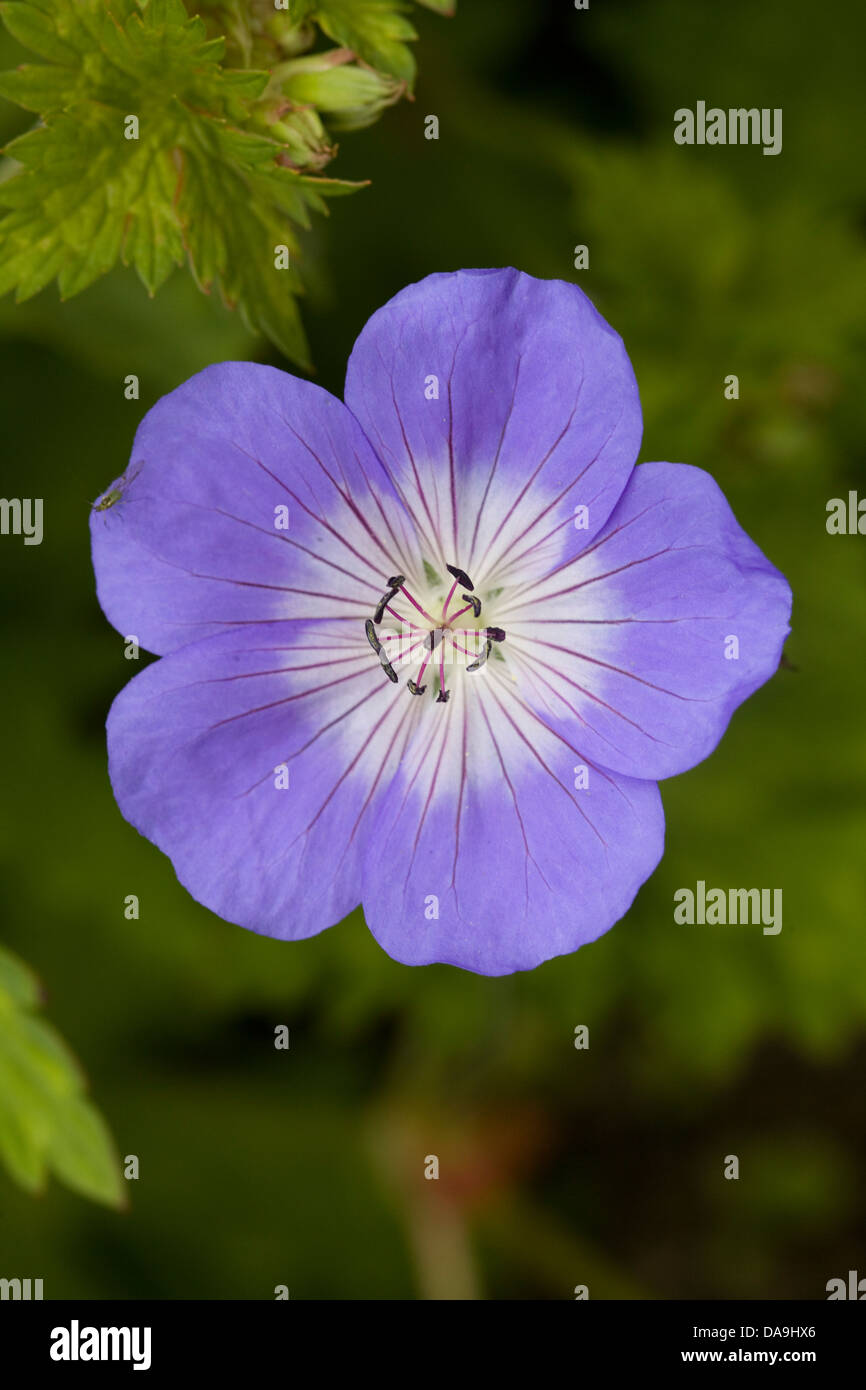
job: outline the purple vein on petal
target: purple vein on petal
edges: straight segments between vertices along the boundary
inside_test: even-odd
[[[251,709],[245,710],[217,721],[207,728],[207,732],[242,719],[306,698],[312,695],[318,695],[324,690],[355,680],[360,676],[369,675],[369,665],[359,671],[348,675],[341,676],[320,685],[315,685],[303,690]]]
[[[414,702],[410,705],[402,705],[403,714],[394,735],[393,743],[395,743],[402,729],[408,724],[402,748],[396,757],[398,767],[405,756],[413,731],[413,727],[415,706]],[[391,746],[387,747],[369,791],[354,824],[347,843],[351,844],[363,817],[374,795],[388,761],[391,751]]]
[[[453,551],[455,557],[459,552],[458,527],[459,522],[457,500],[454,445],[453,431],[454,425],[453,399],[452,394],[454,373],[458,354],[471,325],[467,323],[455,346],[447,381],[447,395],[449,416],[448,421],[448,450],[452,523]]]
[[[582,686],[558,668],[544,661],[540,658],[532,658],[532,664],[539,664],[544,666],[576,689],[587,698],[621,719],[653,742],[664,743],[616,708],[587,688]],[[569,649],[560,647],[559,650],[572,654]],[[555,644],[541,643],[542,645],[551,646]],[[537,641],[541,639],[530,639]]]
[[[260,460],[234,441],[231,444],[260,468],[285,491],[310,518],[326,530],[352,554],[370,568],[379,577],[381,570],[369,558],[365,556],[346,540],[345,536],[315,511],[311,509],[289,485],[275,474]]]
[[[393,559],[355,502],[344,473],[345,492],[337,483],[315,450],[294,429],[292,425],[278,412],[280,418],[311,455],[343,501],[370,537],[378,545],[390,568]],[[339,462],[339,453],[328,431],[329,442],[342,472],[342,466]],[[361,467],[362,476],[366,477],[366,469]]]
[[[287,764],[300,756],[320,738],[331,729],[350,716],[370,699],[390,691],[390,684],[386,685],[377,681],[368,693],[322,727],[304,744],[287,757],[279,760],[283,763]],[[270,769],[242,792],[237,794],[236,800],[247,796],[258,788],[273,773]],[[323,688],[315,686],[314,691]]]
[[[462,752],[460,762],[460,777],[455,822],[455,837],[451,884],[455,894],[455,902],[459,910],[459,904],[456,880],[456,875],[459,852],[463,803],[466,785],[468,738],[466,702],[464,700],[462,712]]]
[[[475,523],[469,549],[468,570],[472,568],[481,519],[492,482],[500,460],[502,449],[515,404],[521,366],[524,354],[518,353],[515,375],[510,398],[493,462],[477,509]]]
[[[542,667],[560,678],[594,703],[623,719],[627,724],[633,722],[560,670],[536,656],[530,662],[524,653],[518,653],[516,646],[512,654],[523,660],[525,669],[531,679],[542,683],[564,704],[569,712],[582,724],[617,753],[621,755],[625,752],[614,740],[599,730],[590,719],[573,705],[540,674],[537,668]],[[646,732],[636,725],[632,725],[641,733]]]
[[[652,503],[641,512],[623,522],[582,550],[561,563],[540,578],[531,580],[516,588],[513,595],[514,599],[526,597],[528,593],[553,579],[555,575],[582,561],[627,529],[657,507],[660,503]],[[573,518],[569,517],[543,539],[548,540],[560,528],[571,523]],[[518,559],[531,552],[532,546],[529,550],[522,552]],[[545,599],[553,596],[543,595]]]
[[[657,692],[688,703],[713,703],[712,697],[686,696],[665,687],[660,686],[632,672],[602,660],[539,638],[524,638],[524,640],[536,642],[543,646],[563,652],[572,657],[600,667],[633,680]]]
[[[622,411],[594,456],[574,479],[555,497],[543,509],[509,544],[496,561],[497,565],[507,558],[512,547],[516,545],[540,523],[543,518],[567,496],[599,459],[616,431],[622,417]],[[547,462],[567,432],[577,408],[576,399],[569,421],[545,458],[528,481],[518,498],[509,511],[506,521],[534,481],[540,470]]]
[[[417,493],[427,515],[431,530],[431,535],[438,545],[440,562],[445,565],[445,555],[439,528],[432,515],[427,498],[421,483],[418,469],[397,400],[396,391],[393,375],[382,355],[381,350],[377,344],[377,351],[383,371],[389,379],[392,403],[414,479]],[[397,480],[382,457],[381,461],[393,486],[397,491],[418,532],[423,532],[415,511]],[[399,458],[385,441],[378,427],[374,425],[382,449],[390,454],[399,465]]]
[[[643,557],[639,557],[602,574],[591,576],[569,587],[544,596],[545,602],[576,592],[585,587],[617,575],[637,566],[647,563],[664,555],[680,553],[690,549],[706,549],[698,544],[686,546],[666,546],[659,551]],[[538,621],[547,621],[542,618]]]
[[[436,787],[442,762],[447,744],[447,721],[442,719],[441,724],[442,735],[441,740],[441,747],[413,843],[412,854],[409,861],[404,881],[404,886],[408,886],[408,881],[418,849],[420,839],[423,828]]]
[[[481,713],[486,725],[505,780],[510,792],[516,816],[519,824],[525,852],[524,871],[525,893],[525,903],[528,910],[529,896],[529,886],[527,860],[531,861],[546,887],[551,891],[546,877],[531,852],[516,790],[510,778],[504,758],[493,730],[486,710],[483,699],[480,704]]]
[[[405,551],[406,538],[398,539],[391,521],[383,507],[381,498],[373,486],[366,469],[355,451],[355,457],[368,493],[381,516],[393,544],[393,555],[399,558],[401,571],[410,572],[412,568]],[[395,488],[395,492],[400,495],[381,459],[376,454],[376,459],[385,477]],[[405,506],[401,498],[401,504]]]
[[[298,672],[331,667],[340,664],[362,661],[368,664],[368,654],[360,651],[356,654],[303,665],[274,668],[262,671],[244,672],[226,676],[205,678],[188,684],[196,686],[223,683],[283,674],[292,674]],[[315,687],[320,690],[325,687]]]
[[[606,856],[608,849],[607,842],[584,810],[557,776],[549,767],[519,726],[512,718],[498,697],[491,682],[491,695],[512,727],[545,771],[560,788],[571,804],[575,806],[581,816],[605,848]],[[541,719],[511,691],[500,682],[500,689],[506,690],[524,712],[529,714],[546,729],[547,727]]]
[[[634,810],[634,804],[625,792],[620,784],[620,779],[610,773],[602,766],[588,757],[586,753],[576,747],[558,730],[546,724],[544,720],[529,706],[514,696],[532,718],[590,768],[604,779],[620,794],[630,807]],[[508,692],[513,695],[513,691]]]
[[[177,498],[173,498],[172,505],[188,507],[222,516],[238,524],[246,526],[267,537],[272,538],[283,544],[287,544],[301,551],[311,558],[336,570],[360,585],[365,585],[375,592],[380,586],[379,581],[360,576],[340,565],[336,562],[296,540],[277,531],[261,526],[257,523],[235,515],[222,508]],[[240,583],[244,581],[231,581]]]
[[[351,603],[364,608],[368,606],[365,600],[292,586],[268,584],[260,581],[243,580],[223,575],[214,575],[193,570],[178,561],[170,559],[137,539],[132,543],[161,564],[194,578],[242,587],[257,588],[326,599],[341,604]],[[200,627],[204,623],[210,625],[241,624],[305,620],[321,620],[321,614],[308,619],[299,619],[295,617],[257,618],[253,619],[247,618],[233,620],[199,619],[190,623],[178,621],[176,625]],[[330,621],[344,620],[335,615],[325,620]]]
[[[406,706],[399,706],[392,700],[372,727],[365,725],[362,739],[355,755],[340,775],[323,802],[304,830],[299,833],[287,848],[290,848],[302,835],[306,836],[316,823],[342,784],[368,750],[372,739],[386,721],[392,717],[395,712],[402,709],[404,716],[408,712]],[[390,750],[390,746],[386,751],[386,762]]]

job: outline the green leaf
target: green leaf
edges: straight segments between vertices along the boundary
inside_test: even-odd
[[[74,74],[58,73],[58,68],[48,65],[24,65],[16,70],[0,73],[0,95],[30,111],[47,112],[59,109],[77,97],[78,84]]]
[[[28,1191],[41,1191],[49,1173],[90,1199],[115,1206],[123,1203],[119,1162],[103,1119],[85,1096],[81,1070],[55,1030],[32,1012],[38,1001],[38,986],[32,973],[10,953],[0,947],[0,1155],[14,1179]]]
[[[0,295],[14,289],[18,300],[30,299],[56,277],[63,299],[80,293],[121,259],[135,269],[152,295],[187,255],[195,278],[204,290],[216,283],[226,302],[238,306],[247,324],[271,337],[294,362],[310,364],[295,297],[301,290],[296,270],[281,275],[274,267],[274,247],[286,244],[294,257],[298,247],[293,225],[308,226],[310,209],[324,210],[324,197],[356,187],[321,179],[319,186],[280,164],[281,143],[243,129],[236,123],[267,86],[267,72],[225,72],[219,65],[223,41],[208,39],[202,22],[188,17],[180,0],[153,0],[143,9],[132,1],[60,0],[48,17],[40,0],[32,5],[13,7],[13,25],[33,33],[45,51],[48,22],[64,37],[66,61],[78,54],[77,67],[28,66],[3,77],[0,92],[44,114],[43,123],[7,147],[20,169],[0,185],[0,205],[8,209],[0,224]]]
[[[135,267],[151,295],[163,284],[175,266],[182,263],[184,248],[182,228],[173,200],[178,180],[178,167],[173,158],[155,153],[149,162],[137,196],[131,200],[129,210],[130,219],[123,242],[123,262]]]
[[[17,300],[27,299],[57,277],[63,299],[79,293],[114,265],[123,250],[125,261],[135,266],[152,292],[182,256],[180,229],[171,199],[179,176],[158,132],[134,142],[124,140],[122,119],[109,108],[85,105],[49,118],[43,126],[10,143],[9,153],[23,165],[22,173],[0,185],[0,203],[10,210],[0,223],[0,295],[15,287]]]
[[[120,1177],[120,1165],[105,1121],[96,1109],[80,1096],[73,1096],[58,1107],[56,1127],[47,1154],[49,1166],[55,1175],[69,1187],[92,1200],[118,1206],[123,1204],[122,1181]]]
[[[391,0],[302,0],[295,12],[296,23],[302,18],[312,18],[329,37],[352,51],[371,67],[405,81],[411,91],[416,69],[414,58],[406,43],[417,39],[417,33],[403,13],[407,7]]]
[[[309,210],[326,211],[323,197],[352,191],[357,185],[308,177],[275,162],[276,145],[268,139],[207,121],[193,126],[183,151],[183,172],[178,208],[192,269],[201,288],[208,292],[215,283],[227,304],[238,307],[248,325],[266,333],[289,358],[309,370],[309,353],[295,297],[302,290],[293,261],[299,247],[291,225],[309,226]],[[289,266],[279,266],[280,248],[285,248]]]
[[[35,975],[26,965],[4,949],[0,947],[0,994],[4,994],[16,1004],[25,1008],[34,1008],[39,1000],[39,986]]]
[[[0,15],[10,33],[25,47],[45,58],[59,64],[70,64],[74,61],[55,18],[41,6],[29,0],[14,2],[0,4]]]
[[[363,186],[316,176],[336,150],[318,115],[321,110],[345,130],[369,124],[411,84],[415,68],[407,43],[416,36],[397,0],[293,0],[291,12],[266,14],[232,1],[205,4],[203,18],[180,0],[4,0],[0,14],[12,35],[44,60],[0,75],[0,94],[41,117],[33,129],[8,145],[8,174],[0,182],[0,296],[14,290],[18,302],[30,299],[56,279],[62,299],[74,297],[120,262],[133,268],[152,295],[185,260],[201,289],[216,287],[226,303],[237,307],[249,327],[270,337],[291,360],[309,368],[309,357],[298,310],[297,230],[309,226],[310,212],[325,212],[327,199]],[[297,56],[315,42],[314,24],[344,47],[304,59]],[[289,248],[289,269],[274,265],[278,247]],[[227,51],[243,67],[224,66]]]

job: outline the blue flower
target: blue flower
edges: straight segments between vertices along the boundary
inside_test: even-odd
[[[266,366],[234,362],[208,368],[159,402],[140,424],[128,469],[91,516],[98,598],[112,624],[162,658],[138,675],[117,698],[108,719],[110,776],[122,814],[168,855],[192,896],[229,921],[281,939],[307,938],[341,919],[361,901],[372,934],[393,957],[408,964],[447,962],[491,976],[522,970],[595,939],[623,915],[662,855],[664,820],[657,781],[693,767],[716,747],[736,706],[774,673],[788,629],[791,600],[788,584],[741,529],[715,482],[701,469],[666,462],[635,465],[642,425],[637,385],[623,343],[576,286],[494,269],[434,275],[400,293],[369,320],[351,353],[344,404],[317,386]]]

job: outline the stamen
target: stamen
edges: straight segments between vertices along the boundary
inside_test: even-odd
[[[486,662],[492,649],[492,641],[488,638],[486,642],[484,654],[474,662],[470,664],[465,668],[467,672],[474,672],[480,669]]]
[[[397,588],[389,588],[382,597],[377,606],[372,621],[377,625],[382,622],[385,610],[397,591]]]
[[[474,595],[465,593],[460,596],[467,601],[467,607],[471,606],[476,619],[480,616],[482,604],[480,598]],[[467,611],[465,608],[461,612]]]
[[[428,645],[427,639],[429,634],[422,629],[413,625],[410,636],[414,639],[406,651],[406,655],[420,645]],[[397,633],[388,633],[383,636],[382,642],[392,642],[397,641],[403,643],[406,639],[406,635],[402,632]],[[419,633],[423,633],[420,638],[415,635]]]
[[[454,650],[459,652],[464,655],[470,656],[474,656],[475,652],[470,650],[458,642],[452,633],[452,646]]]
[[[367,619],[365,623],[365,633],[370,644],[378,656],[384,672],[393,683],[398,683],[398,677],[392,665],[387,659],[381,643],[375,631],[374,624],[375,619]]]
[[[368,640],[374,651],[378,655],[381,651],[381,644],[375,632],[374,623],[374,619],[367,619],[365,623],[365,632]]]
[[[402,596],[408,600],[425,619],[432,623],[436,621],[412,596],[403,584],[401,587]]]
[[[384,654],[380,654],[380,662],[385,673],[389,679],[394,683],[398,683],[398,676],[391,663],[384,659]]]
[[[427,666],[439,650],[438,691],[435,703],[447,703],[450,697],[445,681],[446,635],[450,638],[453,650],[469,657],[476,656],[478,639],[484,637],[484,652],[464,668],[470,672],[476,672],[486,664],[495,642],[503,642],[506,637],[505,629],[498,627],[473,629],[471,634],[476,643],[474,652],[461,644],[454,626],[455,620],[471,610],[476,621],[481,617],[482,599],[474,593],[474,585],[467,573],[458,566],[447,564],[446,569],[455,579],[442,606],[441,618],[435,619],[405,588],[406,578],[402,573],[391,576],[387,581],[388,587],[376,607],[373,617],[365,621],[365,634],[387,677],[394,684],[400,683],[397,671],[388,659],[384,643],[399,641],[401,662],[419,647],[426,649],[416,677],[407,679],[407,686],[411,696],[422,696],[428,688],[423,679]],[[405,617],[390,605],[397,594],[410,603],[430,626],[426,629]],[[400,633],[386,633],[381,641],[375,629],[382,622],[386,611],[401,625]],[[449,618],[450,607],[458,588],[469,591],[460,593],[466,605]],[[402,649],[408,635],[409,642],[408,650]]]
[[[426,689],[426,685],[420,685],[431,656],[426,655],[423,660],[417,676],[416,682],[409,682],[409,685],[415,684],[415,689],[411,693],[421,693]]]
[[[436,703],[442,703],[448,702],[449,694],[445,687],[444,668],[445,656],[445,645],[442,641],[440,644],[440,666],[439,670],[440,678],[440,687]]]
[[[458,582],[456,578],[446,598],[443,606],[442,617],[443,624],[447,619],[448,610],[454,594],[458,586]]]
[[[418,624],[413,623],[387,604],[384,611],[405,626],[415,631],[424,631]]]
[[[464,587],[473,592],[475,586],[464,570],[447,563],[446,568],[451,575]]]

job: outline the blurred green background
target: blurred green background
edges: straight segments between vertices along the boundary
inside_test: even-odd
[[[240,356],[284,363],[178,271],[153,302],[130,273],[119,272],[62,307],[53,288],[26,305],[0,304],[5,496],[45,498],[43,545],[3,536],[2,940],[39,974],[46,1016],[78,1056],[120,1154],[141,1160],[121,1211],[90,1202],[55,1181],[31,1197],[0,1170],[0,1276],[43,1277],[46,1298],[270,1298],[281,1283],[297,1298],[569,1298],[584,1283],[593,1298],[824,1298],[827,1279],[866,1267],[864,850],[866,538],[826,534],[826,501],[865,485],[866,211],[862,149],[862,6],[794,0],[590,4],[466,0],[453,20],[420,13],[418,97],[344,140],[332,173],[374,182],[317,222],[307,245],[305,318],[320,383],[339,394],[348,351],[368,315],[405,284],[437,269],[506,265],[579,282],[626,341],[641,389],[646,428],[641,458],[694,462],[713,472],[746,529],[788,577],[796,596],[789,662],[737,715],[713,758],[664,787],[668,852],[625,920],[594,945],[521,976],[488,980],[443,967],[408,970],[383,955],[357,914],[317,939],[285,946],[221,922],[188,898],[165,859],[120,819],[106,777],[103,719],[132,668],[96,603],[89,557],[88,505],[125,466],[136,422],[157,398],[207,363]],[[784,108],[784,151],[773,159],[754,147],[677,148],[673,111],[703,99],[709,105]],[[708,885],[782,887],[784,929],[676,926],[672,893],[703,878]],[[0,138],[27,128],[27,114],[0,103]],[[125,374],[141,376],[141,401],[124,400]],[[425,1154],[439,1155],[440,1182],[423,1180]],[[274,1051],[275,1025],[291,1028],[290,1051]],[[725,1155],[740,1156],[740,1180],[723,1179]],[[574,245],[589,246],[590,269],[574,271]],[[739,375],[740,400],[723,398],[726,374]],[[439,142],[422,137],[429,113],[440,116]],[[590,1049],[574,1050],[576,1025],[590,1026]],[[128,893],[140,896],[140,920],[123,917]],[[21,60],[4,37],[3,65]]]

